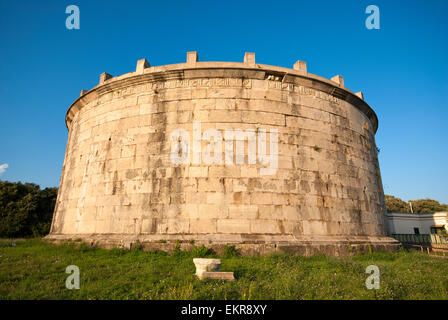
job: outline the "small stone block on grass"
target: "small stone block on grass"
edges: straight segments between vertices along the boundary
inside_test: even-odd
[[[232,272],[206,272],[202,273],[202,278],[199,279],[211,279],[222,280],[233,281],[234,279],[234,273]]]
[[[200,280],[205,279],[211,279],[224,280],[233,281],[234,277],[233,272],[218,272],[221,265],[221,260],[219,259],[195,258],[193,259],[196,269],[196,275]]]

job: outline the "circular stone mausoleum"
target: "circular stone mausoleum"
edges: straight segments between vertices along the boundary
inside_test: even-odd
[[[187,52],[187,63],[151,67],[145,59],[138,60],[136,71],[115,78],[103,72],[98,86],[82,94],[70,107],[65,118],[69,132],[59,192],[50,233],[49,240],[79,239],[104,247],[131,247],[137,243],[145,248],[170,250],[177,246],[186,247],[203,244],[219,252],[225,245],[234,245],[245,254],[261,254],[271,252],[292,252],[305,255],[320,253],[338,255],[367,250],[395,250],[399,243],[385,235],[385,205],[374,135],[378,126],[377,116],[364,100],[362,93],[354,93],[345,88],[343,78],[338,75],[330,80],[308,73],[305,62],[297,61],[293,69],[257,64],[253,53],[245,53],[244,63],[226,62],[198,62],[196,52]]]

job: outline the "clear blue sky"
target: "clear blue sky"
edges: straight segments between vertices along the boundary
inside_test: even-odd
[[[258,63],[291,67],[298,58],[307,62],[309,72],[328,78],[340,73],[344,78],[346,87],[355,92],[362,91],[379,118],[379,128],[376,137],[385,192],[407,200],[429,197],[448,204],[448,1],[299,1],[255,1],[239,0],[213,1],[22,1],[0,1],[0,164],[9,164],[0,176],[2,180],[34,182],[44,187],[58,185],[64,156],[67,136],[64,119],[67,108],[79,95],[80,89],[89,89],[98,83],[100,73],[106,72],[117,75],[133,71],[138,58],[147,58],[152,66],[184,62],[188,51],[197,50],[201,61],[242,61],[245,50],[255,52]],[[368,30],[365,26],[365,8],[372,3],[380,8],[380,30]],[[65,9],[70,3],[80,7],[80,30],[67,30]]]

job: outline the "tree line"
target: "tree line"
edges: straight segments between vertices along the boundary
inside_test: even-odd
[[[395,197],[391,195],[385,195],[386,207],[388,212],[411,213],[411,205],[413,213],[431,213],[444,211],[448,211],[448,204],[441,204],[437,201],[432,199],[426,199],[410,200],[408,203],[399,198]]]
[[[49,233],[58,190],[58,188],[45,188],[42,191],[38,185],[31,183],[0,181],[0,237],[7,238],[30,237],[39,237],[47,235]]]

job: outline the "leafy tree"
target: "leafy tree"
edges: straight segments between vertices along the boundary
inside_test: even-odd
[[[432,199],[420,199],[418,200],[411,200],[412,208],[414,213],[430,213],[444,211],[448,211],[448,204],[441,204],[437,201]],[[399,198],[395,197],[391,195],[385,195],[386,201],[386,207],[388,212],[410,212],[410,208],[408,203]]]
[[[413,211],[416,213],[428,213],[444,211],[448,211],[448,205],[446,204],[441,204],[437,201],[432,199],[421,199],[417,200],[414,200],[410,201],[412,205]]]
[[[57,194],[57,188],[47,188],[42,191],[38,185],[30,183],[14,183],[6,181],[0,181],[0,237],[21,237],[42,236],[48,234],[50,227]]]
[[[409,206],[406,202],[399,198],[395,197],[391,195],[385,195],[386,207],[388,212],[401,212],[405,213],[410,212],[410,210]]]

